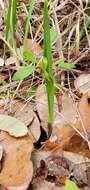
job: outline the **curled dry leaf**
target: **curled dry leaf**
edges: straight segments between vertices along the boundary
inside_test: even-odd
[[[52,139],[47,142],[46,145],[49,149],[52,149],[58,147],[57,149],[64,148],[62,149],[74,152],[81,152],[86,155],[90,158],[90,152],[88,148],[88,145],[87,140],[90,141],[90,134],[89,130],[90,124],[90,104],[88,100],[88,96],[87,95],[83,95],[77,106],[79,112],[81,116],[81,120],[79,116],[72,124],[69,124],[65,126],[65,127],[56,131],[55,136],[57,137],[55,141],[53,143]],[[82,134],[84,136],[85,138],[82,138]],[[78,129],[79,133],[77,131]],[[82,125],[83,122],[83,127]],[[86,135],[85,133],[86,130]],[[83,128],[84,126],[84,130]],[[86,136],[87,133],[87,137]],[[88,137],[88,139],[86,138]]]
[[[76,89],[77,90],[81,93],[85,94],[86,93],[89,91],[90,91],[90,74],[81,74],[79,77],[78,76],[74,82],[75,87]]]
[[[15,117],[22,121],[27,127],[28,125],[28,130],[29,134],[32,138],[35,143],[39,138],[41,133],[40,132],[40,124],[38,119],[36,115],[33,110],[32,105],[31,107],[30,103],[24,103],[21,101],[17,101],[15,100],[12,105],[12,111]]]
[[[31,181],[33,173],[33,168],[32,163],[30,159],[32,150],[33,148],[33,144],[31,138],[28,136],[16,139],[16,138],[10,136],[6,133],[5,132],[1,132],[0,135],[0,139],[1,145],[2,145],[5,152],[4,162],[2,166],[2,169],[0,175],[0,184],[6,188],[10,190],[26,190],[28,187]]]

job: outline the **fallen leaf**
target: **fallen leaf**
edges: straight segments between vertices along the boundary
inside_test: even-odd
[[[42,55],[42,49],[40,45],[36,42],[31,39],[27,39],[27,41],[26,45],[27,43],[26,50],[29,50],[33,52],[36,56],[40,56],[41,53]]]
[[[90,104],[88,100],[88,96],[87,95],[83,95],[79,102],[77,106],[79,112],[81,116],[81,120],[79,116],[72,122],[74,123],[69,123],[65,125],[64,124],[64,128],[59,129],[55,132],[54,136],[56,137],[54,142],[53,140],[52,142],[52,136],[46,144],[46,148],[47,146],[49,150],[51,149],[55,149],[57,150],[61,148],[64,150],[80,153],[78,152],[81,152],[86,155],[86,156],[90,158],[90,152],[88,146],[87,140],[90,141],[90,129],[89,131],[90,123]],[[82,127],[82,123],[83,121],[83,125]],[[84,130],[83,128],[84,125]],[[86,134],[85,132],[86,130]],[[87,133],[87,137],[86,135]]]
[[[67,160],[68,159],[73,162],[74,165],[79,165],[80,164],[85,171],[90,164],[90,159],[81,154],[73,153],[74,152],[63,151],[63,158],[64,156]]]
[[[2,169],[0,175],[0,184],[5,187],[9,190],[26,190],[28,187],[31,181],[33,173],[33,168],[32,163],[30,159],[32,150],[33,148],[33,144],[31,138],[28,136],[16,139],[16,138],[10,136],[5,132],[1,132],[0,135],[0,143],[3,147],[6,154],[4,155],[6,155],[4,159],[4,163],[2,167]]]
[[[39,150],[35,151],[37,150],[33,151],[32,156],[32,160],[34,164],[34,169],[36,172],[36,169],[40,167],[40,164],[41,160],[47,160],[47,158],[51,156],[51,151],[45,151],[43,150],[39,151],[41,150],[37,151]]]
[[[6,59],[5,64],[7,66],[11,65],[11,64],[14,65],[12,64],[16,64],[17,60],[16,57],[12,56],[14,57],[10,57]]]
[[[53,129],[52,134],[54,135],[57,130],[64,127],[66,124],[67,123],[73,123],[75,119],[76,117],[77,119],[77,114],[75,106],[73,103],[72,99],[71,98],[68,94],[66,94],[62,96],[62,109],[60,114],[58,111],[58,107],[56,98],[55,97],[54,106],[54,118]],[[40,117],[42,126],[47,133],[47,128],[48,124],[47,126],[48,120],[47,122],[48,114],[47,98],[45,90],[45,86],[44,85],[40,85],[38,88],[36,95],[36,106],[39,116]]]
[[[85,94],[89,91],[90,91],[90,74],[82,74],[78,77],[77,77],[75,81],[74,80],[74,84],[77,91],[78,90],[80,93]]]
[[[30,52],[35,56],[37,56],[35,57],[40,59],[42,55],[42,51],[43,51],[40,45],[35,41],[31,39],[27,39],[26,41],[25,52]],[[21,54],[23,57],[23,46],[20,46],[20,48],[18,48],[18,53],[21,57]]]
[[[60,187],[55,185],[54,183],[49,182],[45,180],[41,180],[38,182],[39,181],[35,181],[33,185],[32,184],[33,190],[66,190],[64,186],[60,186]]]
[[[28,130],[25,124],[19,120],[13,117],[7,115],[1,114],[0,115],[0,130],[8,132],[9,134],[16,137],[20,137],[25,136],[28,132]]]
[[[87,184],[88,184],[87,173],[88,170],[90,166],[90,159],[89,159],[81,154],[80,153],[78,154],[71,152],[64,151],[63,154],[63,156],[73,162],[74,163],[70,166],[71,176],[73,176],[73,178],[79,186],[83,186]]]
[[[39,138],[41,133],[40,128],[40,124],[38,119],[35,113],[34,112],[32,107],[30,103],[25,103],[19,100],[20,101],[16,100],[14,102],[13,100],[12,107],[12,112],[14,116],[15,117],[19,119],[21,121],[27,126],[28,126],[28,132],[29,134],[32,138],[34,142],[38,141]]]
[[[83,124],[86,130],[87,129],[90,127],[90,103],[88,98],[88,94],[84,94],[86,95],[83,95],[78,105],[78,109],[81,117],[82,122],[83,120]]]

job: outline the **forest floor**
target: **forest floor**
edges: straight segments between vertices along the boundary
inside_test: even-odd
[[[34,5],[29,23],[29,28],[28,37],[26,40],[26,53],[23,58],[24,41],[25,35],[26,19],[28,15],[29,5],[28,0],[17,0],[17,8],[15,26],[15,34],[14,39],[15,47],[12,46],[13,41],[12,30],[14,18],[11,25],[7,41],[6,39],[7,17],[8,5],[10,2],[5,0],[1,0],[0,3],[0,190],[83,190],[90,190],[90,4],[89,0],[49,0],[48,4],[49,12],[50,35],[52,48],[53,72],[55,81],[54,110],[54,117],[52,127],[53,128],[49,129],[48,120],[48,107],[45,83],[45,79],[41,71],[40,62],[43,56],[44,42],[43,12],[44,0],[36,0]]]

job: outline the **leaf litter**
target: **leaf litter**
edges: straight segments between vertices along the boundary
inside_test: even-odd
[[[32,135],[34,133],[29,134],[29,136],[18,138],[12,137],[8,134],[4,132],[1,132],[1,144],[5,153],[4,154],[4,163],[3,167],[1,171],[1,185],[10,189],[19,189],[17,188],[26,189],[29,185],[33,175],[33,179],[31,183],[32,188],[35,189],[45,188],[48,189],[52,187],[54,189],[63,189],[62,185],[64,185],[66,180],[69,176],[80,186],[88,184],[87,179],[86,170],[88,170],[90,163],[89,159],[86,158],[90,156],[87,143],[83,142],[85,141],[75,130],[75,126],[79,130],[81,134],[85,135],[83,129],[80,119],[78,116],[76,106],[77,106],[84,124],[86,131],[88,131],[89,125],[89,117],[90,109],[89,111],[90,106],[87,95],[83,95],[78,104],[74,104],[68,93],[62,96],[62,107],[60,116],[58,116],[58,120],[59,125],[53,129],[52,135],[49,140],[46,142],[42,151],[38,150],[38,154],[36,154],[36,150],[34,150],[34,158],[32,154],[31,159],[34,165],[34,174],[33,169],[31,161],[30,162],[31,164],[29,169],[27,169],[27,173],[25,173],[26,169],[25,168],[24,174],[27,175],[27,179],[28,179],[26,184],[24,184],[22,175],[20,180],[18,175],[17,181],[14,181],[15,179],[12,173],[17,165],[17,170],[15,169],[16,173],[18,169],[19,172],[23,171],[21,166],[20,167],[18,148],[19,144],[21,148],[21,154],[25,156],[25,151],[23,147],[23,140],[26,139],[25,143],[28,143],[28,138],[30,139],[31,145],[28,146],[33,146],[33,142],[37,142],[40,136],[40,124],[43,127],[43,122],[46,122],[47,127],[47,116],[47,109],[41,107],[46,104],[46,96],[45,91],[42,90],[44,88],[42,85],[38,88],[43,91],[41,92],[39,89],[39,96],[37,92],[36,96],[36,106],[38,113],[40,116],[41,124],[40,122],[35,114],[31,105],[27,103],[25,104],[21,101],[13,101],[11,112],[13,116],[22,121],[26,126],[30,125],[31,129],[37,136]],[[67,158],[67,151],[66,154],[62,151],[65,150],[74,152],[73,159],[71,156],[71,152],[69,152]],[[75,152],[84,154],[83,160],[80,161],[80,156],[75,154]],[[25,167],[28,161],[23,158],[22,163]],[[12,153],[16,157],[12,157],[13,163],[10,162]],[[16,161],[17,155],[18,153],[18,164]],[[58,111],[57,101],[55,105]],[[9,180],[9,172],[12,177]],[[38,166],[36,159],[39,158]],[[37,130],[39,125],[39,136]],[[32,151],[28,153],[30,157]],[[75,156],[76,162],[73,161]],[[36,116],[36,124],[34,122]],[[6,138],[2,137],[4,134]],[[44,129],[47,131],[47,128],[43,128]],[[14,128],[13,124],[12,126],[13,130]],[[78,173],[78,167],[80,173]],[[21,179],[21,185],[19,182]],[[5,117],[11,117],[9,116],[4,116]],[[28,176],[28,171],[30,172]],[[44,183],[46,185],[44,188]],[[61,187],[58,187],[58,183],[59,185]],[[29,147],[28,151],[31,148]],[[40,110],[44,110],[43,112]],[[55,119],[57,120],[57,116]],[[43,152],[43,156],[41,156],[42,154]],[[20,169],[19,171],[19,165]],[[21,161],[21,156],[20,159]],[[36,125],[36,129],[35,128]]]
[[[27,1],[18,2],[20,6],[17,12],[21,11],[23,13],[18,15],[16,31],[16,43],[18,47],[19,63],[16,55],[14,58],[13,53],[8,51],[12,50],[10,46],[6,50],[6,59],[5,61],[2,55],[3,49],[4,48],[0,47],[0,88],[2,88],[1,95],[5,100],[9,99],[9,110],[6,102],[0,103],[0,107],[1,121],[3,118],[3,124],[0,129],[0,189],[16,189],[27,190],[28,188],[32,190],[64,190],[70,188],[76,189],[75,182],[80,189],[81,190],[85,190],[90,188],[90,115],[90,68],[87,73],[87,63],[89,66],[89,53],[87,49],[85,51],[88,35],[79,42],[80,47],[77,49],[78,45],[77,43],[78,37],[75,39],[73,27],[77,22],[77,19],[80,19],[80,32],[83,29],[85,36],[85,31],[83,25],[83,16],[81,7],[82,3],[81,1],[69,2],[68,1],[62,2],[54,1],[50,3],[50,9],[51,25],[55,25],[56,21],[52,16],[56,14],[55,19],[60,19],[60,31],[56,31],[57,35],[53,47],[53,55],[55,59],[55,62],[57,62],[58,55],[61,51],[65,59],[67,64],[62,64],[57,75],[56,69],[55,71],[56,78],[58,74],[59,81],[60,99],[55,97],[54,103],[55,107],[54,116],[55,117],[51,137],[45,141],[41,140],[43,135],[41,128],[48,135],[47,118],[47,100],[42,77],[38,71],[38,69],[29,77],[31,70],[27,70],[33,66],[29,65],[33,62],[38,65],[37,60],[42,57],[43,48],[42,45],[42,36],[43,31],[42,24],[42,17],[41,13],[42,1],[36,2],[36,6],[31,19],[29,38],[27,40],[27,58],[29,55],[29,60],[25,60],[27,66],[26,70],[26,74],[22,76],[22,72],[18,70],[23,64],[21,57],[23,50],[23,40],[19,30],[22,28],[22,34],[23,32],[22,24],[26,20],[25,15]],[[37,88],[35,96],[35,99],[30,97],[28,99],[23,95],[24,87],[26,93],[26,85],[28,90],[32,90],[33,83],[36,83]],[[0,3],[1,14],[6,5],[2,0]],[[15,86],[11,79],[14,75],[18,80]],[[62,40],[60,49],[58,48],[58,35]],[[70,70],[76,62],[81,67],[75,66],[75,70]],[[15,71],[21,72],[21,76],[15,76]],[[88,2],[84,1],[85,6],[90,6]],[[2,18],[0,21],[0,28],[2,28]],[[4,36],[4,31],[0,29],[2,36]],[[68,179],[75,181],[74,185]],[[80,53],[78,58],[76,54],[77,51]],[[68,180],[68,184],[65,188],[65,183]],[[53,6],[55,6],[55,10],[53,15]],[[71,51],[69,46],[65,44],[71,44]],[[51,40],[55,38],[53,33]],[[11,36],[9,36],[9,44],[11,40]],[[73,95],[74,101],[73,100],[71,94],[71,90]],[[76,42],[77,47],[72,44]],[[83,48],[83,53],[79,51]],[[32,53],[28,55],[28,51],[32,52]],[[5,82],[9,84],[7,88]],[[38,17],[37,24],[35,19]],[[31,25],[33,25],[33,30],[32,32]],[[31,61],[31,54],[33,56]],[[34,110],[32,105],[36,108]],[[71,16],[73,14],[77,16]],[[68,32],[72,31],[72,34]],[[35,35],[33,40],[33,34]],[[83,73],[80,76],[79,73]],[[13,98],[13,93],[14,95],[14,101]],[[89,13],[88,8],[87,11]],[[5,86],[5,90],[3,90]]]

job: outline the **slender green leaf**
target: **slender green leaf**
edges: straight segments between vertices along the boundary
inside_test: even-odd
[[[31,17],[32,13],[36,0],[29,0],[29,10],[26,20],[25,32],[24,41],[24,52],[26,49],[26,45],[28,36],[29,28],[29,24]]]
[[[15,50],[15,35],[14,37],[15,32],[16,20],[16,12],[17,4],[17,0],[12,0],[12,9],[10,10],[12,10],[11,14],[12,12],[11,23],[11,28],[12,40],[12,44]]]
[[[57,39],[58,33],[56,29],[52,27],[50,30],[50,36],[51,44],[55,43]]]
[[[80,40],[83,39],[83,38],[86,34],[85,27],[84,25],[80,30]],[[87,29],[90,28],[90,18],[89,16],[85,23]]]
[[[53,76],[52,69],[52,60],[51,47],[50,32],[49,23],[48,8],[48,2],[49,1],[45,0],[44,7],[44,57],[48,58],[47,59],[48,64],[47,68],[48,72],[51,76]]]
[[[57,30],[53,27],[51,27],[50,30],[50,37],[51,45],[52,45],[56,42],[58,35],[58,34]],[[42,32],[42,39],[44,39],[44,34]]]
[[[8,37],[10,29],[10,24],[11,10],[12,0],[9,0],[9,6],[7,15],[6,20],[6,28],[5,39],[7,42],[8,38]]]
[[[49,22],[48,7],[48,2],[49,1],[45,0],[44,5],[44,57],[47,61],[47,67],[45,68],[45,72],[43,73],[46,73],[49,79],[49,81],[46,77],[45,75],[46,89],[47,93],[48,105],[48,121],[51,125],[52,124],[54,115],[54,83],[53,74],[52,59],[51,47],[50,34]]]
[[[75,64],[73,64],[69,63],[62,59],[60,59],[54,63],[59,66],[61,67],[59,68],[66,69],[74,69],[75,68]]]
[[[23,80],[24,79],[33,73],[35,69],[35,67],[31,65],[26,65],[28,66],[21,66],[19,69],[14,75],[12,79],[15,81],[18,80]]]

